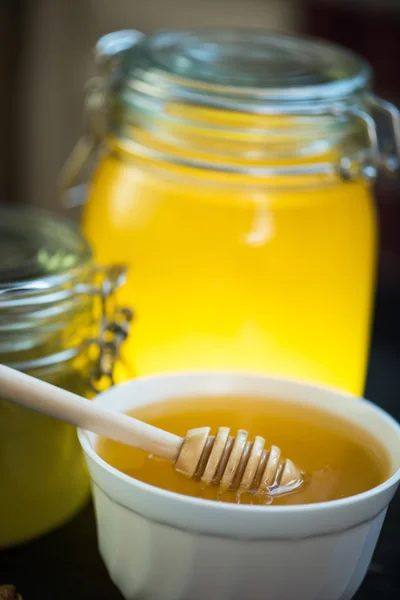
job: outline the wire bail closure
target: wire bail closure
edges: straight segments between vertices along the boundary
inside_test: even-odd
[[[392,140],[387,140],[381,153],[381,165],[386,172],[390,174],[393,174],[399,171],[400,165],[400,111],[391,103],[372,94],[367,98],[372,109],[383,115],[384,118],[388,121],[392,134]]]
[[[120,307],[115,304],[115,292],[125,282],[127,269],[124,265],[115,265],[105,268],[97,267],[96,271],[100,281],[96,284],[90,286],[84,285],[79,286],[79,293],[94,295],[100,299],[100,329],[97,337],[88,341],[88,345],[96,348],[98,354],[95,364],[89,375],[89,383],[93,391],[97,393],[115,384],[115,366],[120,357],[121,346],[129,335],[130,325],[134,315],[132,310],[126,307]]]
[[[295,167],[267,168],[256,169],[238,166],[236,167],[208,164],[194,164],[189,165],[197,168],[245,174],[256,176],[274,175],[281,176],[293,174],[300,175],[324,174],[329,175],[336,172],[343,181],[352,181],[360,176],[369,181],[373,181],[381,169],[386,175],[393,176],[398,174],[400,166],[400,111],[392,104],[375,96],[371,95],[366,99],[370,108],[379,112],[389,122],[391,129],[391,139],[380,141],[376,120],[370,112],[357,107],[339,108],[319,113],[339,117],[352,117],[360,121],[365,131],[368,144],[361,156],[344,155],[337,164],[320,163]],[[81,174],[92,162],[103,141],[105,126],[104,108],[106,103],[104,90],[99,82],[99,78],[95,78],[92,82],[85,105],[86,109],[86,131],[80,139],[71,154],[60,176],[59,185],[59,192],[63,205],[70,208],[84,204],[85,200],[81,197],[78,201],[68,198],[68,192],[73,188],[78,186]],[[135,152],[140,155],[162,159],[157,153],[140,149],[136,143]],[[290,113],[294,117],[307,115],[303,112]],[[178,162],[175,158],[163,157],[172,162]]]
[[[393,104],[374,95],[364,93],[358,104],[336,106],[330,108],[326,106],[319,111],[311,113],[323,116],[353,118],[359,121],[366,134],[367,146],[364,151],[342,156],[337,164],[324,162],[275,168],[267,166],[254,168],[238,164],[234,166],[207,162],[191,161],[189,167],[248,175],[256,177],[298,175],[337,175],[344,181],[352,181],[361,176],[368,181],[374,181],[379,171],[392,176],[398,174],[400,167],[400,112]],[[103,142],[106,131],[107,118],[108,84],[109,78],[125,51],[139,42],[144,35],[134,30],[110,33],[100,39],[95,48],[97,75],[88,82],[84,108],[84,129],[83,134],[69,157],[59,177],[59,195],[64,206],[71,208],[85,203],[84,193],[74,200],[70,192],[74,188],[81,187],[81,178],[83,173],[92,163]],[[135,153],[145,158],[163,159],[186,167],[189,163],[134,144]],[[380,139],[375,115],[380,115],[390,128],[390,139]],[[311,112],[294,107],[285,113],[293,117],[309,116]],[[280,114],[273,110],[267,114]]]
[[[95,61],[97,74],[88,80],[86,85],[83,115],[83,133],[68,157],[58,179],[58,193],[60,204],[67,208],[84,205],[83,193],[73,196],[70,192],[75,188],[79,188],[84,184],[80,181],[83,173],[92,163],[101,145],[106,130],[107,110],[108,84],[111,73],[116,67],[121,56],[124,52],[138,42],[144,36],[141,32],[134,30],[128,30],[121,32],[114,32],[101,37],[95,47]]]

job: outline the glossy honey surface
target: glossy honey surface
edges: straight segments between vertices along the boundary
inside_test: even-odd
[[[201,397],[187,400],[183,398],[141,407],[131,412],[135,417],[182,436],[193,427],[211,426],[213,434],[219,426],[229,426],[233,435],[239,428],[249,431],[249,441],[259,434],[265,438],[267,447],[273,444],[280,447],[283,458],[290,458],[305,474],[305,483],[296,491],[288,495],[270,494],[260,496],[254,493],[220,492],[217,487],[188,479],[174,470],[172,463],[149,456],[145,452],[105,439],[100,439],[97,448],[99,455],[116,468],[135,478],[155,486],[190,496],[221,501],[257,504],[305,504],[339,499],[363,492],[383,482],[389,474],[388,456],[382,445],[366,432],[338,417],[316,407],[305,408],[293,402],[273,399],[274,398],[226,397]]]
[[[353,182],[337,181],[326,186],[320,185],[285,188],[248,185],[230,185],[228,175],[217,181],[209,180],[207,173],[188,177],[183,169],[155,169],[122,151],[118,154],[106,154],[96,170],[84,214],[83,228],[100,263],[124,262],[129,265],[128,282],[121,292],[121,301],[135,309],[135,318],[124,355],[132,376],[159,372],[216,369],[262,373],[315,381],[361,394],[364,386],[368,350],[375,263],[375,214],[369,186],[359,179]]]

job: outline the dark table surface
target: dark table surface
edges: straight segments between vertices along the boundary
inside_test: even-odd
[[[94,514],[90,504],[71,522],[55,532],[27,545],[0,552],[0,583],[14,583],[25,600],[121,600],[121,596],[110,581],[97,550]],[[398,298],[380,292],[378,296],[366,396],[381,406],[400,421],[400,378],[398,374],[400,350],[400,320],[398,314]],[[390,507],[370,570],[354,600],[399,600],[400,593],[400,493],[398,493]]]

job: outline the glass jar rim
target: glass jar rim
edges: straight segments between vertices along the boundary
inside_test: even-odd
[[[187,31],[163,31],[150,36],[137,36],[130,47],[120,53],[120,60],[107,83],[107,133],[129,145],[133,153],[146,160],[167,162],[196,169],[265,178],[302,176],[332,179],[365,176],[368,181],[375,177],[377,165],[377,144],[370,149],[368,140],[364,134],[369,117],[368,104],[371,70],[364,60],[346,49],[324,41],[256,29],[228,29],[206,28]],[[126,36],[126,32],[115,32],[100,40],[102,60],[108,49],[112,57],[118,36]]]
[[[39,352],[47,352],[46,346],[56,347],[60,344],[63,333],[77,315],[83,314],[80,320],[87,332],[91,319],[90,313],[92,301],[87,294],[79,293],[79,287],[89,284],[93,277],[94,267],[91,248],[80,233],[75,223],[66,219],[38,209],[24,206],[14,207],[0,206],[0,252],[4,259],[0,268],[0,355],[6,355],[7,360],[16,356],[23,356],[37,348]]]
[[[177,99],[191,104],[212,106],[218,108],[256,114],[280,114],[295,113],[298,109],[311,114],[317,105],[321,110],[337,103],[348,101],[368,87],[371,77],[371,69],[365,61],[349,50],[328,42],[315,39],[256,29],[203,28],[184,31],[163,31],[140,39],[123,53],[117,75],[116,93],[124,104],[135,107],[135,98],[140,95],[166,100]]]
[[[28,370],[51,367],[61,363],[66,363],[85,353],[87,359],[90,348],[94,347],[96,357],[91,376],[93,388],[96,381],[104,377],[113,382],[114,363],[118,358],[120,346],[128,335],[129,325],[133,315],[128,308],[118,307],[110,298],[125,281],[126,269],[124,265],[99,266],[94,263],[91,248],[74,222],[49,213],[26,207],[16,208],[0,207],[0,250],[7,260],[6,269],[0,268],[0,360],[17,369]]]

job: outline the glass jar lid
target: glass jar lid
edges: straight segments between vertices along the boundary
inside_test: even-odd
[[[0,255],[2,259],[0,267],[0,361],[18,369],[25,370],[54,366],[80,356],[83,350],[94,347],[96,359],[91,375],[92,385],[105,377],[111,381],[120,346],[126,338],[132,314],[129,309],[116,305],[113,299],[114,292],[124,283],[126,268],[122,265],[99,267],[93,261],[91,249],[74,223],[52,215],[26,208],[14,209],[0,206]]]
[[[181,32],[162,32],[141,39],[124,53],[121,63],[120,76],[120,93],[127,102],[134,101],[133,95],[139,93],[157,97],[179,97],[187,101],[256,113],[289,112],[300,104],[312,110],[314,106],[349,99],[368,86],[370,79],[370,68],[361,58],[349,51],[338,46],[322,41],[251,29],[207,29]]]
[[[19,363],[28,360],[36,360],[78,346],[82,338],[89,335],[94,319],[92,312],[93,299],[90,295],[81,293],[80,288],[90,283],[93,278],[94,269],[91,250],[73,223],[35,210],[24,208],[15,209],[2,206],[0,210],[0,254],[2,258],[0,269],[0,357],[3,362]]]
[[[82,269],[91,259],[91,249],[72,223],[29,209],[13,209],[0,207],[0,254],[2,258],[0,266],[0,294],[21,293],[26,289],[41,291],[49,290],[74,277],[77,268]]]
[[[400,169],[400,114],[396,107],[371,93],[371,69],[364,60],[347,49],[324,41],[252,29],[201,29],[189,31],[163,31],[148,37],[134,30],[112,32],[99,40],[95,51],[98,73],[89,83],[85,104],[84,132],[62,171],[59,182],[59,195],[64,205],[75,205],[69,193],[81,183],[81,177],[104,142],[113,153],[136,157],[157,167],[188,168],[189,176],[206,172],[216,178],[229,176],[231,181],[242,185],[275,185],[274,179],[285,177],[285,185],[328,185],[339,178],[348,182],[362,176],[370,183],[380,169],[392,174]],[[381,137],[378,126],[378,115],[380,127],[384,125],[386,133]]]

